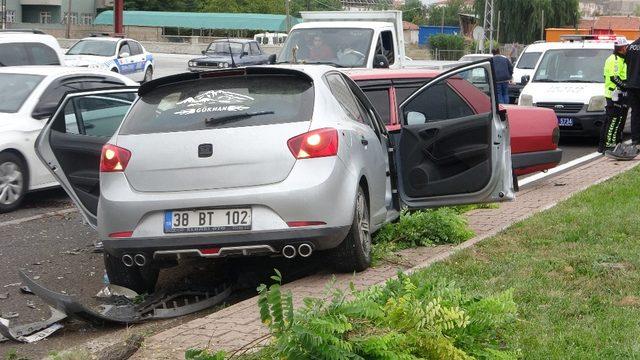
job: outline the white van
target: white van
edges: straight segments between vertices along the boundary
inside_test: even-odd
[[[542,43],[529,46],[533,49],[539,49],[542,53],[530,80],[522,90],[518,101],[518,105],[544,107],[553,109],[557,113],[559,127],[562,135],[569,136],[581,136],[598,137],[605,120],[605,112],[606,100],[604,96],[604,81],[603,70],[605,61],[613,53],[613,41],[588,40],[584,41]]]

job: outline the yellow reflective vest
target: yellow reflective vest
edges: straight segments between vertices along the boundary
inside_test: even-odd
[[[605,93],[605,98],[612,99],[612,93],[618,86],[612,81],[611,82],[611,77],[617,77],[624,81],[627,77],[627,66],[623,58],[613,53],[605,62],[604,71]]]

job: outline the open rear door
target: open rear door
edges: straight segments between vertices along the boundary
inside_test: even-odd
[[[459,204],[506,201],[514,198],[511,164],[509,129],[505,111],[499,111],[497,102],[492,58],[451,70],[432,80],[411,95],[399,107],[402,129],[393,133],[398,196],[403,204],[413,209]]]
[[[102,148],[117,130],[137,95],[137,88],[123,88],[115,90],[104,90],[83,92],[68,94],[61,102],[57,110],[40,133],[36,141],[36,152],[41,160],[59,182],[78,208],[89,225],[95,228],[97,224],[97,206],[100,193],[99,174],[99,167]]]

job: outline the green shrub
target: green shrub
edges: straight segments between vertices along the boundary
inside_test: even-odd
[[[429,37],[429,43],[432,49],[445,50],[456,50],[461,51],[465,50],[465,37],[458,35],[439,34]]]
[[[261,319],[270,329],[272,340],[266,354],[273,359],[511,359],[517,358],[517,352],[508,348],[500,336],[501,331],[515,321],[516,308],[511,291],[483,298],[466,295],[453,284],[442,281],[432,283],[417,274],[410,276],[399,274],[398,278],[387,282],[384,286],[374,287],[364,291],[356,291],[352,286],[349,292],[334,290],[330,300],[304,299],[304,306],[294,313],[291,309],[291,294],[283,294],[280,290],[280,273],[272,278],[277,282],[268,287],[263,284],[259,289],[259,303]]]
[[[391,253],[404,249],[422,246],[429,246],[449,243],[458,244],[474,236],[473,232],[468,226],[466,219],[461,215],[465,209],[472,209],[477,207],[472,206],[468,207],[446,207],[413,212],[403,211],[397,223],[387,224],[375,234],[372,257],[376,262]]]

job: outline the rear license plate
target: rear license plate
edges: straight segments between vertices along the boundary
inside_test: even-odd
[[[223,209],[218,208],[214,209],[207,209],[187,210],[165,211],[164,232],[169,233],[212,232],[225,231],[251,230],[252,218],[252,213],[251,208],[237,208]]]
[[[574,126],[574,119],[570,118],[563,117],[559,117],[558,120],[558,125],[562,127],[569,127]]]

